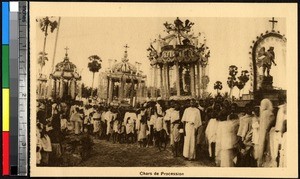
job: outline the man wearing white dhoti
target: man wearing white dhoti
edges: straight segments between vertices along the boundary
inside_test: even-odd
[[[196,143],[195,139],[196,135],[196,132],[198,128],[202,123],[201,121],[200,110],[197,108],[195,100],[191,100],[190,103],[190,107],[189,107],[186,109],[185,110],[182,119],[182,121],[185,125],[185,134],[184,143],[183,156],[188,159],[191,160],[195,159],[196,157]]]

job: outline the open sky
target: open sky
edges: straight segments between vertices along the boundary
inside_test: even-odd
[[[87,67],[89,55],[99,55],[103,61],[101,72],[109,67],[108,59],[115,59],[120,62],[124,52],[124,45],[128,44],[129,63],[130,61],[133,65],[136,61],[142,63],[141,68],[148,77],[148,82],[152,77],[149,70],[150,66],[147,57],[148,53],[146,49],[149,47],[150,41],[155,39],[158,34],[165,35],[163,23],[167,21],[172,24],[175,18],[161,17],[160,18],[146,17],[62,17],[59,30],[55,60],[55,64],[62,61],[65,53],[64,49],[67,45],[70,59],[77,67],[82,76],[82,82],[89,86],[92,84],[92,74]],[[210,83],[207,90],[214,93],[213,86],[214,82],[218,80],[223,83],[223,89],[221,92],[229,91],[226,81],[228,76],[228,66],[235,65],[241,70],[250,70],[249,65],[251,61],[249,53],[252,42],[258,36],[266,31],[271,29],[270,17],[264,18],[239,18],[187,17],[179,17],[183,22],[187,19],[195,23],[193,30],[196,35],[199,32],[205,35],[209,47],[211,51],[211,56],[209,60],[208,74],[210,78]],[[278,65],[272,67],[271,73],[274,77],[274,86],[285,88],[285,62],[286,58],[282,47],[275,42],[271,42],[265,45],[267,49],[270,45],[275,46],[276,62]],[[46,50],[49,60],[44,68],[46,74],[50,74],[53,55],[55,38],[57,31],[55,31],[47,36]],[[37,27],[36,43],[39,52],[43,50],[44,33]],[[275,26],[275,30],[279,30],[282,34],[286,34],[285,18],[275,18],[279,21]],[[248,93],[250,86],[250,81],[242,92]],[[239,94],[236,88],[233,92],[234,95]],[[51,20],[59,20],[56,16]],[[98,79],[96,74],[95,83]]]

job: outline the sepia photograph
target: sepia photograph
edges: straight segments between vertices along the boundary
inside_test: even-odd
[[[297,114],[289,109],[294,109],[296,99],[291,99],[289,95],[297,95],[295,79],[297,74],[296,36],[289,25],[295,22],[296,16],[287,15],[286,11],[295,7],[287,4],[283,13],[276,11],[255,16],[249,14],[250,10],[243,13],[239,10],[232,15],[228,10],[223,11],[223,16],[214,11],[198,12],[192,4],[186,4],[180,8],[179,4],[162,5],[153,3],[127,5],[123,3],[41,3],[30,3],[30,48],[30,85],[31,171],[34,176],[79,176],[112,176],[172,177],[187,176],[240,176],[262,176],[285,177],[297,175],[294,164],[290,159],[297,158],[297,152],[291,145],[297,144]],[[215,9],[202,3],[195,6],[211,9]],[[258,11],[269,4],[251,7]],[[149,7],[144,12],[138,7]],[[223,7],[237,8],[228,4]],[[240,173],[231,174],[232,170]],[[277,8],[276,4],[270,4]]]

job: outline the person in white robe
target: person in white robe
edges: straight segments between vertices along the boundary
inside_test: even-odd
[[[76,111],[76,109],[78,106],[79,105],[75,104],[70,107],[70,111],[69,116],[72,116]],[[53,108],[55,107],[54,105]]]
[[[268,143],[266,140],[270,130],[270,127],[275,118],[273,112],[273,107],[272,102],[268,99],[263,99],[260,104],[260,112],[259,135],[257,153],[257,165],[258,167],[262,167],[266,159],[265,160],[266,154],[265,155],[267,144]]]
[[[105,114],[106,126],[107,126],[106,130],[107,140],[108,142],[112,133],[112,120],[113,122],[114,114],[111,112],[111,108],[109,107],[107,112]]]
[[[67,130],[67,124],[68,122],[65,115],[61,114],[60,116],[61,122],[61,130],[63,134],[65,134]]]
[[[147,120],[145,114],[145,109],[141,109],[140,114],[138,116],[139,120],[137,128],[138,133],[138,137],[139,147],[145,146],[146,137],[147,125]]]
[[[215,160],[216,166],[218,166],[219,168],[221,161],[220,163],[221,159],[220,155],[221,153],[221,146],[222,132],[223,126],[225,125],[227,118],[228,113],[226,109],[224,109],[220,111],[217,116],[217,120],[219,121],[217,126],[216,133],[216,137],[215,154]]]
[[[234,150],[238,142],[237,133],[239,122],[238,116],[235,112],[236,109],[234,104],[232,104],[231,111],[232,109],[231,115],[230,113],[225,121],[226,111],[227,110],[221,111],[220,118],[221,122],[218,123],[218,127],[216,143],[217,158],[218,164],[222,167],[234,167],[234,159],[236,156]]]
[[[201,124],[201,118],[200,111],[196,106],[196,102],[195,100],[191,100],[190,103],[190,107],[186,108],[183,115],[182,120],[183,123],[185,123],[185,134],[184,143],[183,156],[188,159],[191,160],[195,159],[196,157],[196,139],[195,141],[196,136],[196,132],[198,128]]]
[[[71,118],[70,119],[70,120],[72,123],[74,127],[74,133],[77,134],[81,133],[82,121],[81,116],[79,112],[79,108],[76,108],[76,112],[72,114]]]
[[[41,154],[42,146],[41,135],[42,129],[42,125],[41,123],[37,123],[36,138],[37,145],[36,148],[36,164],[39,165],[41,164],[42,155]]]
[[[47,135],[46,130],[47,129],[43,128],[41,134],[40,133],[41,151],[41,165],[46,166],[49,164],[49,156],[52,151],[52,149],[51,140],[49,136]]]
[[[113,121],[113,134],[112,132],[113,143],[119,142],[118,141],[119,135],[121,127],[121,121],[120,121],[116,119]]]
[[[178,106],[174,103],[176,102],[172,102],[171,105],[171,109],[170,107],[167,111],[166,109],[166,115],[164,117],[164,121],[170,121],[171,124],[170,129],[170,134],[171,132],[170,139],[170,145],[173,146],[174,144],[174,134],[172,134],[174,127],[174,122],[180,119],[179,112],[179,110],[174,109]],[[166,128],[164,129],[167,131],[169,131]],[[168,132],[167,133],[168,135]]]
[[[127,142],[129,142],[133,143],[133,137],[135,136],[133,136],[135,132],[134,133],[134,128],[135,128],[134,124],[137,119],[137,116],[135,112],[126,112],[124,116],[123,122],[125,126],[126,132],[126,136]]]
[[[238,130],[237,135],[239,139],[239,151],[237,159],[238,159],[237,162],[236,166],[241,167],[247,167],[256,166],[256,162],[254,161],[253,152],[252,136],[253,134],[252,124],[253,116],[253,108],[251,103],[247,103],[245,106],[245,115],[240,117]]]
[[[99,138],[100,136],[99,137],[100,126],[101,114],[99,109],[97,109],[93,115],[92,117],[93,121],[93,133],[95,137]]]
[[[147,134],[147,138],[148,136],[147,143],[147,147],[149,147],[149,145],[153,145],[154,139],[154,125],[156,118],[155,109],[153,108],[151,108],[150,113],[150,117],[148,121],[147,119],[147,129],[148,127]]]
[[[259,107],[255,107],[253,112],[252,123],[252,143],[254,147],[253,150],[254,150],[253,153],[254,159],[257,160],[258,158],[258,148],[259,132]]]
[[[287,120],[284,120],[283,124],[282,133],[283,133],[281,141],[281,148],[279,152],[280,153],[279,162],[279,167],[287,167]]]
[[[137,116],[135,112],[126,112],[123,120],[125,125],[126,125],[126,134],[134,133],[134,121],[138,120],[137,119]]]
[[[286,114],[286,104],[284,101],[284,103],[279,105],[278,108],[279,108],[277,114],[275,127],[271,128],[270,133],[270,147],[271,163],[271,167],[278,167],[277,160],[279,149],[281,146],[282,137],[283,133],[283,124],[287,117]]]
[[[209,157],[214,158],[216,153],[215,148],[217,134],[218,124],[219,122],[216,117],[217,117],[216,114],[212,116],[212,117],[209,121],[207,127],[205,131],[205,135],[208,142],[208,145]],[[213,112],[215,113],[217,112]]]
[[[100,138],[103,139],[106,137],[106,132],[107,128],[106,121],[105,116],[106,118],[106,112],[107,112],[105,107],[103,107],[101,115],[101,123],[100,123],[102,128],[102,132],[101,133]]]

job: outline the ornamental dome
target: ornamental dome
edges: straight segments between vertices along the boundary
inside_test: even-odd
[[[80,80],[81,78],[81,77],[77,71],[77,69],[76,65],[69,61],[68,53],[66,51],[65,56],[63,61],[58,63],[55,67],[55,71],[51,74],[51,77],[54,79],[59,79],[61,78],[69,80],[72,79]]]
[[[117,63],[112,66],[111,71],[112,73],[116,72],[137,74],[137,67],[130,63],[129,62],[127,50],[125,50],[124,57],[123,57],[121,62]]]

